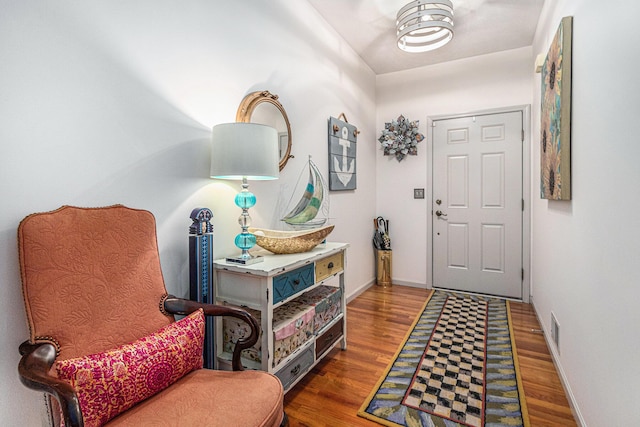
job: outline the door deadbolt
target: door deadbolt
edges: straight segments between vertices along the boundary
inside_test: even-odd
[[[434,202],[438,205],[441,205],[442,202],[441,199],[438,199]]]

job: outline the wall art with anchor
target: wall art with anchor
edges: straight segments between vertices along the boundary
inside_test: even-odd
[[[340,114],[339,118],[330,117],[328,129],[329,159],[329,189],[333,191],[342,190],[356,190],[356,156],[357,136],[359,132],[355,126],[348,123],[344,114]],[[340,120],[340,117],[344,117],[344,121]]]

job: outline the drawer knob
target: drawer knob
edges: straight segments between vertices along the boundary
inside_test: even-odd
[[[297,287],[300,283],[300,279],[296,279],[292,281],[293,285]]]
[[[334,263],[333,262],[329,262],[327,266],[329,268],[327,269],[332,269],[334,267]]]
[[[293,376],[297,376],[300,371],[300,364],[298,364],[290,371]]]

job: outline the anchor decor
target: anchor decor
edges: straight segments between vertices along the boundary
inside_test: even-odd
[[[348,123],[345,114],[341,114],[338,118],[330,117],[328,134],[329,152],[329,189],[333,191],[338,190],[356,190],[356,150],[357,136],[359,132],[356,127]],[[340,120],[340,116],[344,118],[344,121]]]
[[[419,121],[410,121],[401,114],[397,119],[390,122],[385,123],[385,128],[382,132],[378,140],[381,144],[384,151],[384,155],[394,155],[398,161],[402,161],[406,155],[417,155],[417,144],[425,138],[418,130]]]

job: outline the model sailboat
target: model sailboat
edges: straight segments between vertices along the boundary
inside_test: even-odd
[[[316,165],[309,158],[309,179],[302,197],[293,209],[281,220],[295,228],[315,228],[326,224],[327,218],[317,218],[318,214],[326,204],[324,200],[326,183]]]
[[[328,201],[325,197],[326,193],[326,183],[316,165],[309,158],[309,177],[303,195],[292,210],[281,219],[296,230],[292,231],[282,231],[254,228],[248,230],[255,235],[257,245],[276,254],[289,254],[309,251],[324,241],[334,228],[334,225],[323,225],[327,222],[328,206]],[[319,217],[320,212],[324,215]]]

